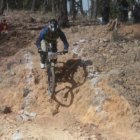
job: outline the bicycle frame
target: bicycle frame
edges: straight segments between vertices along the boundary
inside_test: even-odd
[[[47,67],[46,67],[48,78],[48,92],[51,98],[54,96],[55,90],[55,65],[57,62],[57,56],[60,55],[64,55],[64,52],[57,52],[57,50],[58,49],[54,48],[53,47],[51,44],[49,48],[48,46],[48,51],[46,55],[46,63]],[[56,51],[53,51],[54,50]]]

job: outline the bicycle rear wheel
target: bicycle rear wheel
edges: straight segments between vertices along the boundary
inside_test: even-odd
[[[52,97],[54,96],[55,88],[55,71],[54,67],[49,66],[47,69],[48,77],[48,92],[51,98]]]

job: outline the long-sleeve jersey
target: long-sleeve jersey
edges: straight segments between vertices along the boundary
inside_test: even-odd
[[[44,39],[45,40],[49,43],[51,43],[55,41],[60,37],[60,38],[64,44],[64,48],[67,49],[68,49],[69,45],[66,38],[65,34],[62,32],[60,28],[56,31],[55,32],[51,32],[49,28],[47,26],[40,34],[39,38],[37,39],[36,46],[39,47],[41,46],[41,40]]]

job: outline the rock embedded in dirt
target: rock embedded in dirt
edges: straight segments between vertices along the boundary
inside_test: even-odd
[[[83,43],[87,40],[83,39],[80,39],[79,42],[81,43]]]
[[[13,134],[13,140],[19,140],[23,139],[23,137],[22,133],[18,132],[17,132]]]
[[[22,113],[19,117],[19,120],[26,121],[31,121],[31,120],[27,115],[23,114]]]
[[[13,71],[11,71],[10,74],[11,76],[15,76],[17,74]]]
[[[11,113],[12,112],[10,107],[4,106],[0,106],[0,113],[5,113],[3,114]]]
[[[27,88],[23,88],[23,97],[25,97],[30,93],[30,89]]]
[[[29,116],[34,117],[38,116],[37,115],[36,113],[30,113]]]

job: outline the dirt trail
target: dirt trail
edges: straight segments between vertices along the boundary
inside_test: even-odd
[[[12,81],[13,79],[18,83],[13,83],[11,80],[10,83],[9,97],[7,94],[3,95],[1,101],[2,99],[4,106],[7,101],[7,106],[12,106],[12,111],[13,113],[3,116],[1,113],[1,121],[0,119],[1,125],[0,134],[2,140],[6,139],[10,140],[25,139],[59,139],[57,140],[66,139],[74,139],[72,135],[68,132],[66,125],[63,124],[64,122],[69,121],[67,115],[65,116],[67,117],[65,121],[61,118],[61,114],[59,118],[51,120],[52,116],[58,113],[59,105],[50,99],[47,93],[47,88],[45,80],[38,83],[36,83],[37,81],[42,79],[37,79],[38,74],[46,79],[45,74],[45,69],[43,73],[44,74],[40,74],[42,70],[38,67],[39,65],[39,59],[37,64],[35,64],[32,60],[32,54],[27,50],[21,50],[21,51],[18,55],[18,52],[16,58],[21,57],[21,53],[22,54],[23,64],[20,65],[20,69],[18,69],[18,65],[14,66],[14,68],[10,69],[12,72],[10,70],[10,74],[13,72],[13,73],[14,74],[9,76],[12,77]],[[7,92],[7,91],[4,86],[1,91],[1,94]],[[19,75],[22,80],[24,80],[19,83],[18,79]],[[44,92],[42,96],[42,89],[45,89],[45,94]],[[3,86],[7,85],[4,81]],[[12,58],[8,64],[13,61]],[[14,88],[10,87],[13,86],[12,84],[14,84]],[[37,93],[41,97],[36,97],[38,96]],[[37,87],[35,83],[39,85]],[[41,86],[40,85],[40,84],[45,84]],[[40,70],[38,71],[36,73],[36,70]],[[46,102],[47,103],[42,103],[42,102]],[[20,93],[16,93],[16,91],[18,92]],[[28,112],[33,111],[30,113]],[[20,85],[16,86],[18,84]],[[36,118],[35,120],[33,119]]]
[[[47,128],[45,124],[45,126],[41,125],[41,126],[37,124],[34,122],[27,122],[29,123],[18,124],[18,126],[16,122],[16,126],[11,125],[6,128],[4,129],[3,130],[5,134],[5,136],[1,136],[1,139],[4,140],[8,139],[9,140],[16,140],[20,139],[31,140],[37,140],[35,139],[42,140],[48,140],[46,139],[53,140],[55,139],[60,140],[64,139],[66,140],[70,140],[74,139],[72,135],[66,130],[62,130],[62,128],[57,128],[49,127]],[[8,127],[10,127],[10,129],[8,128]]]
[[[114,42],[112,40],[112,32],[107,30],[108,26],[75,26],[68,29],[64,29],[70,45],[69,54],[59,57],[58,58],[58,66],[56,70],[56,100],[51,100],[47,92],[47,84],[46,69],[42,70],[39,65],[40,61],[39,55],[35,46],[35,42],[41,28],[45,26],[47,20],[43,16],[38,19],[36,14],[30,13],[30,17],[25,18],[28,13],[25,12],[20,19],[18,14],[14,13],[13,19],[9,16],[9,22],[15,21],[10,28],[11,30],[8,35],[3,36],[0,41],[0,108],[0,140],[16,140],[20,139],[27,140],[33,139],[44,140],[63,140],[84,140],[88,139],[95,140],[139,140],[140,138],[139,131],[140,125],[139,121],[140,117],[139,95],[140,59],[139,55],[140,51],[140,42],[138,39],[139,33],[136,29],[140,25],[122,26],[119,31],[119,35],[121,38]],[[63,44],[59,39],[58,44],[59,50],[63,49]],[[34,22],[30,19],[34,18]],[[22,22],[23,20],[27,22]]]

